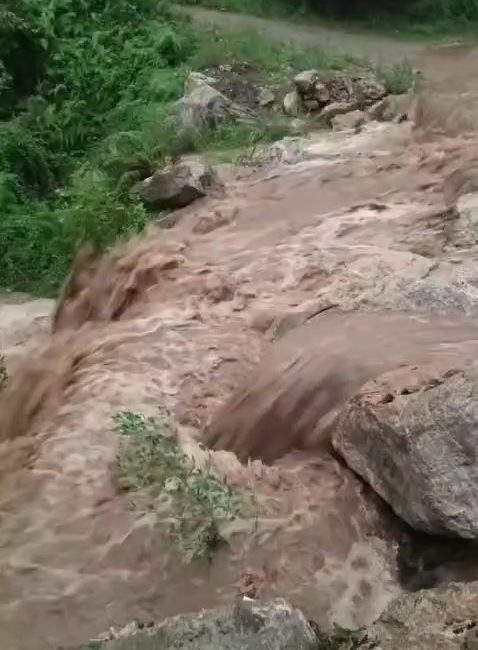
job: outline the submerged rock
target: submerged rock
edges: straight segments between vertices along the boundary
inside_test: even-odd
[[[294,608],[281,598],[267,603],[243,600],[233,606],[205,611],[199,613],[179,615],[143,630],[131,625],[118,632],[114,640],[100,642],[94,647],[112,650],[168,650],[172,648],[179,650],[193,649],[202,650],[317,650],[317,637],[301,611]]]

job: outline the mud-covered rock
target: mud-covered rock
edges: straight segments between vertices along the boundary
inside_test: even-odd
[[[116,639],[99,643],[96,647],[111,650],[168,650],[172,648],[202,650],[317,650],[316,635],[302,613],[280,598],[265,604],[252,601],[239,601],[236,605],[194,614],[186,614],[167,619],[161,623],[142,630],[131,625],[115,634]]]
[[[466,584],[451,584],[443,587],[401,596],[393,601],[367,633],[357,647],[363,650],[431,650],[476,650],[478,646],[478,582]]]
[[[476,461],[478,454],[478,368],[467,360],[467,354],[457,345],[448,360],[431,359],[425,363],[418,359],[416,364],[400,366],[363,385],[342,411],[333,434],[333,446],[343,457],[351,469],[361,476],[393,509],[397,514],[414,528],[424,532],[470,538],[478,537],[478,467]]]
[[[208,189],[214,183],[214,175],[212,170],[200,162],[191,161],[169,166],[143,181],[138,188],[142,201],[149,207],[159,209],[176,209],[181,208],[206,195]]]

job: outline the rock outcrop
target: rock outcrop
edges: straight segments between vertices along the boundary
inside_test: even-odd
[[[204,611],[197,614],[185,614],[169,619],[145,629],[140,629],[135,625],[130,625],[112,635],[113,640],[95,641],[95,647],[104,647],[108,650],[168,650],[173,647],[179,650],[191,649],[202,650],[317,650],[317,637],[302,613],[280,598],[265,604],[253,601],[239,601],[236,605],[214,610]]]
[[[376,622],[368,631],[361,642],[352,647],[364,650],[433,650],[476,650],[478,646],[478,583],[474,582],[467,584],[451,584],[445,587],[405,595],[394,600]],[[339,646],[340,650],[346,650],[347,646]]]
[[[377,493],[389,503],[397,514],[414,528],[429,533],[455,535],[465,538],[476,538],[478,534],[478,468],[476,464],[478,453],[478,368],[467,361],[466,346],[458,345],[454,353],[442,364],[438,358],[399,367],[365,384],[349,402],[340,416],[333,435],[334,446],[350,467],[369,483]]]

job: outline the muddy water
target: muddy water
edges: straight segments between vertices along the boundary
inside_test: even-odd
[[[206,452],[197,445],[204,428],[278,338],[332,303],[349,310],[428,310],[474,316],[478,309],[477,249],[472,235],[449,206],[461,183],[448,180],[474,168],[477,153],[474,137],[456,136],[441,119],[442,134],[412,130],[411,125],[372,125],[360,134],[317,135],[304,142],[304,156],[293,165],[279,164],[253,171],[243,169],[220,196],[184,210],[176,226],[168,231],[152,227],[145,236],[113,251],[102,260],[86,262],[75,271],[56,310],[51,335],[46,332],[45,304],[21,303],[2,306],[2,345],[14,373],[1,406],[1,473],[0,620],[4,647],[26,650],[80,643],[113,625],[121,625],[134,618],[146,620],[221,603],[236,596],[235,583],[247,566],[267,571],[263,595],[283,594],[321,623],[355,626],[371,622],[400,588],[396,555],[404,530],[367,488],[325,449],[298,451],[286,446],[274,464],[263,464],[260,445],[254,452],[259,459],[245,466],[229,451]],[[155,414],[166,409],[177,424],[182,445],[200,462],[208,462],[232,484],[252,486],[260,505],[259,514],[232,537],[230,546],[219,551],[211,565],[184,566],[162,538],[160,523],[129,509],[125,497],[118,493],[112,476],[118,442],[110,418],[122,408]],[[441,63],[432,82],[447,97]],[[463,60],[452,54],[449,73],[462,68]]]

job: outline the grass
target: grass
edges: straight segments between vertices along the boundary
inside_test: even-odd
[[[181,96],[184,80],[189,72],[221,64],[249,63],[255,76],[266,81],[290,79],[291,73],[302,68],[337,69],[349,65],[349,60],[316,48],[299,48],[266,40],[253,32],[225,33],[193,25],[185,19],[173,16],[167,5],[148,0],[5,0],[0,9],[0,95],[0,289],[29,292],[38,295],[55,295],[79,246],[88,241],[101,250],[114,244],[119,239],[141,231],[154,214],[148,214],[131,188],[135,178],[142,178],[182,153],[208,151],[224,152],[250,148],[285,134],[284,123],[225,124],[215,132],[187,133],[172,131],[166,119],[174,102]],[[35,66],[23,69],[19,63],[31,57],[35,53]]]
[[[211,559],[215,549],[225,541],[222,532],[223,526],[244,514],[247,503],[246,496],[232,489],[213,475],[209,468],[200,468],[181,450],[175,433],[167,421],[150,418],[132,412],[121,412],[114,419],[118,430],[123,438],[117,461],[120,484],[133,498],[146,495],[148,506],[162,516],[166,512],[162,522],[169,541],[179,552],[187,562],[197,558]]]
[[[415,89],[416,81],[415,72],[412,66],[409,62],[406,61],[388,66],[382,66],[376,69],[375,73],[378,80],[382,82],[388,94],[399,95]]]

